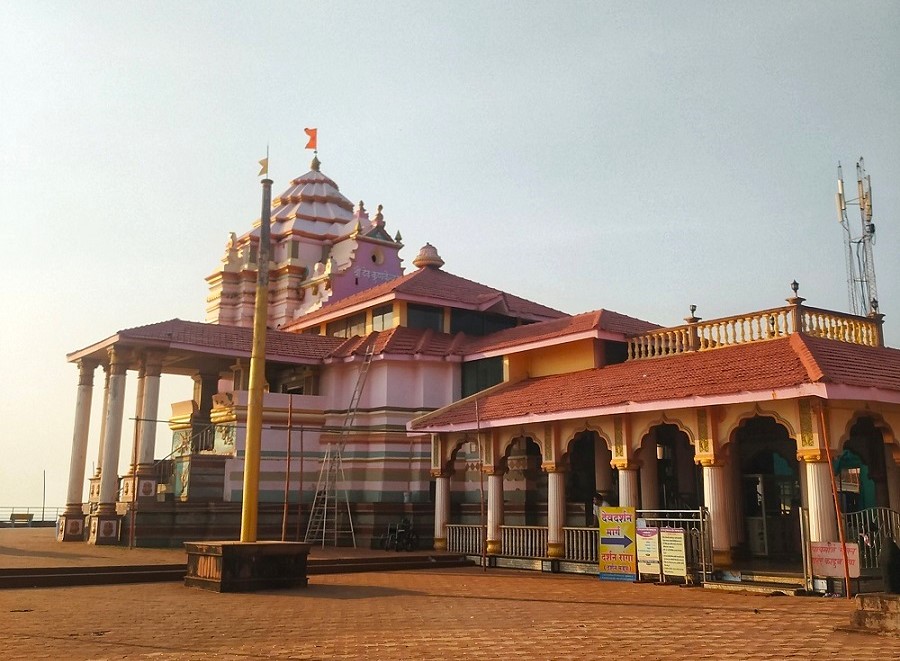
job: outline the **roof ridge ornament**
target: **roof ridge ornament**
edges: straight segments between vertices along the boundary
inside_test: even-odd
[[[310,167],[312,171],[319,172],[321,163],[318,158],[317,153],[315,153],[313,158],[311,162]]]
[[[431,267],[439,270],[445,263],[444,261],[439,255],[436,248],[429,243],[426,243],[420,250],[418,256],[413,260],[413,264],[418,268],[422,269],[426,267]]]

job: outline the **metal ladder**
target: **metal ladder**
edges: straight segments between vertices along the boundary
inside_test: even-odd
[[[357,377],[357,381],[336,442],[328,444],[322,462],[304,541],[320,543],[323,548],[329,537],[336,547],[340,537],[349,535],[355,549],[356,542],[347,490],[343,489],[343,502],[339,503],[337,488],[338,481],[345,485],[346,481],[342,460],[342,455],[351,429],[355,419],[358,406],[374,352],[374,341],[367,349]]]

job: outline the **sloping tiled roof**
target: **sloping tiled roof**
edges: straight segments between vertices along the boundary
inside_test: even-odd
[[[525,380],[497,390],[479,399],[479,415],[483,422],[533,415],[548,415],[634,403],[658,402],[694,397],[710,397],[790,388],[810,383],[835,383],[900,391],[900,350],[870,347],[794,334],[790,337],[654,359],[630,361],[601,368]],[[470,424],[475,420],[474,398],[448,406],[411,425],[414,429]]]
[[[540,341],[546,341],[570,335],[599,330],[626,336],[650,331],[660,328],[659,325],[607,310],[599,310],[562,318],[534,323],[498,331],[487,336],[470,338],[464,346],[464,352],[468,354],[489,352]]]
[[[358,336],[349,338],[333,351],[329,357],[336,358],[344,358],[354,355],[364,355],[373,344],[373,354],[445,356],[462,354],[460,348],[466,336],[460,334],[453,335],[434,331],[429,329],[416,329],[404,327],[395,327],[384,331],[371,333],[367,336]]]
[[[168,321],[122,330],[116,334],[120,340],[127,340],[162,343],[169,345],[178,345],[182,348],[193,347],[237,352],[250,354],[252,346],[253,329],[247,328],[173,319]],[[266,356],[275,360],[279,358],[321,360],[344,341],[337,338],[304,334],[295,334],[269,329],[266,335]]]
[[[568,317],[565,313],[435,268],[425,267],[344,298],[305,315],[285,328],[304,326],[307,322],[334,314],[351,307],[392,293],[404,297],[412,297],[431,298],[461,307],[477,308],[495,299],[502,302],[510,315],[530,319],[549,319]]]

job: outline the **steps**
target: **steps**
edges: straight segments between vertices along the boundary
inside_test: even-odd
[[[702,586],[706,589],[725,591],[737,591],[771,595],[779,594],[788,595],[794,595],[802,593],[805,589],[804,580],[801,574],[789,572],[763,571],[755,571],[749,570],[736,573],[735,580],[713,580],[705,582]]]

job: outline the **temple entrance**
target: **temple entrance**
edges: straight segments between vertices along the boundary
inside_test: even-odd
[[[694,463],[694,450],[689,441],[687,434],[671,424],[663,424],[654,428],[656,445],[655,449],[657,457],[658,509],[673,510],[696,509],[699,505],[702,491],[701,468]]]
[[[547,474],[541,469],[542,457],[540,446],[530,437],[518,437],[508,446],[504,455],[507,469],[504,475],[504,492],[508,505],[505,510],[505,522],[511,525],[546,525],[548,482]]]
[[[886,460],[883,436],[871,417],[861,417],[851,428],[848,440],[844,444],[843,452],[835,459],[833,468],[842,511],[849,513],[876,507],[890,507],[887,481]]]
[[[745,421],[735,433],[736,451],[732,453],[732,459],[739,462],[740,487],[745,543],[738,548],[741,555],[757,558],[764,558],[788,562],[801,561],[802,556],[799,518],[802,498],[795,442],[789,437],[786,429],[770,417],[755,417]]]

